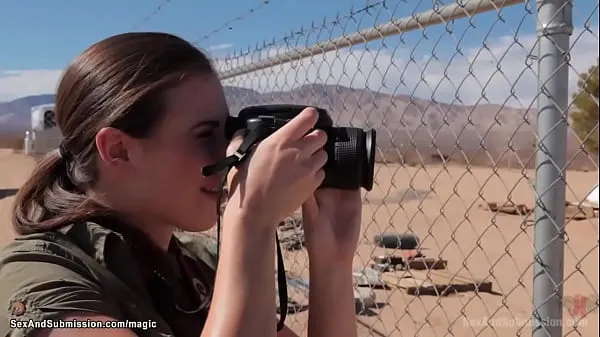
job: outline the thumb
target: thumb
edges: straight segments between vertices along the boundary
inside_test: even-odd
[[[230,195],[232,195],[237,187],[239,183],[240,175],[239,171],[240,167],[235,166],[230,169],[228,173],[226,186]],[[226,153],[227,157],[231,155],[237,151],[242,142],[244,138],[244,134],[243,130],[238,130],[234,135],[230,143],[227,148]],[[246,161],[243,166],[248,164]]]
[[[317,218],[319,213],[319,206],[317,201],[314,195],[311,195],[302,205],[302,209],[303,217],[305,217],[312,220],[313,219]]]
[[[226,153],[227,156],[232,155],[239,147],[242,143],[244,139],[244,130],[238,130],[233,136],[227,148]]]

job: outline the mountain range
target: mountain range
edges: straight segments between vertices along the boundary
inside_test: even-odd
[[[327,109],[337,125],[367,128],[373,128],[377,131],[378,159],[390,162],[403,162],[409,165],[447,160],[478,165],[522,166],[533,167],[536,136],[535,108],[522,109],[490,104],[471,106],[450,104],[404,95],[392,95],[364,89],[357,89],[336,85],[309,84],[287,91],[261,93],[251,89],[230,86],[224,88],[231,112],[235,115],[242,108],[248,105],[282,103],[311,105]],[[10,102],[0,103],[0,135],[22,135],[30,126],[29,113],[32,106],[54,102],[54,94],[23,97]],[[568,160],[572,159],[571,168],[582,169],[597,167],[598,157],[591,159],[580,151],[580,141],[570,131],[568,145]]]

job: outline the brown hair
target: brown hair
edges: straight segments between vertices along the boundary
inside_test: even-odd
[[[57,123],[63,135],[63,149],[67,151],[68,159],[54,150],[38,163],[30,177],[17,193],[13,211],[13,227],[19,235],[43,231],[79,221],[109,215],[111,211],[94,202],[85,194],[97,179],[95,134],[103,127],[115,127],[134,137],[140,138],[149,136],[164,113],[162,95],[163,90],[176,86],[187,74],[216,74],[206,55],[189,43],[171,34],[151,33],[128,33],[112,36],[91,46],[75,59],[64,72],[57,90],[56,101],[56,113]]]

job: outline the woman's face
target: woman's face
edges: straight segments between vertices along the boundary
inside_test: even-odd
[[[189,231],[200,231],[209,229],[215,225],[217,218],[217,201],[220,182],[220,175],[205,177],[200,173],[202,168],[224,158],[227,144],[224,134],[224,124],[229,112],[221,83],[215,75],[204,75],[187,78],[177,87],[166,93],[165,102],[166,114],[150,138],[140,140],[135,175],[131,178],[135,180],[132,190],[136,195],[138,209],[170,225]]]

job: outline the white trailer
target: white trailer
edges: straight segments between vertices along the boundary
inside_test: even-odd
[[[45,104],[32,107],[31,110],[31,129],[25,134],[25,153],[36,156],[37,155],[43,155],[58,148],[59,144],[63,137],[57,124],[55,114],[55,104]]]

